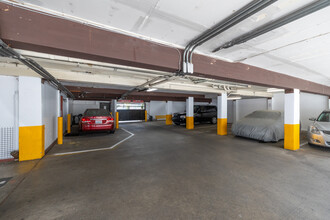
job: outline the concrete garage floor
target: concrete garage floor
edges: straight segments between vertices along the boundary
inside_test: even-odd
[[[306,145],[296,152],[287,151],[280,146],[284,143],[259,143],[255,141],[231,136],[221,137],[216,135],[216,127],[212,125],[201,125],[190,131],[178,126],[165,126],[163,122],[127,124],[120,126],[135,134],[124,142],[111,149],[94,151],[76,154],[60,155],[55,154],[89,149],[108,148],[131,135],[121,128],[113,135],[101,134],[66,137],[62,146],[55,146],[40,162],[7,163],[0,166],[1,179],[4,174],[14,176],[6,185],[0,188],[0,192],[5,199],[0,203],[0,219],[170,219],[330,219],[330,150]],[[20,167],[30,167],[30,172],[19,173]]]

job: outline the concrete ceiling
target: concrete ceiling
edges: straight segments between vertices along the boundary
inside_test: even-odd
[[[326,8],[245,43],[213,54],[210,51],[225,42],[314,1],[310,0],[280,0],[275,3],[198,48],[197,52],[233,62],[241,62],[325,85],[330,85],[329,61],[330,57],[330,7]],[[247,4],[249,0],[222,1],[218,0],[184,0],[180,1],[168,0],[100,0],[91,2],[86,0],[63,0],[59,1],[45,0],[41,1],[35,0],[18,0],[15,4],[23,4],[28,7],[63,16],[74,20],[78,20],[122,33],[172,45],[183,47],[192,39],[243,6]],[[15,1],[6,1],[12,3]]]
[[[173,73],[149,70],[99,62],[93,61],[46,54],[21,50],[15,50],[25,57],[32,58],[66,86],[76,86],[96,88],[105,88],[126,91],[141,85],[157,77],[168,77],[173,75]],[[185,77],[175,77],[163,83],[151,86],[145,86],[145,88],[156,88],[158,92],[164,92],[192,94],[202,94],[210,97],[214,97],[223,92],[227,92],[231,97],[235,97],[239,96],[244,98],[255,97],[272,97],[272,93],[267,92],[267,88],[259,86],[255,86],[244,84],[204,78],[193,76],[187,76]],[[40,76],[36,73],[15,59],[1,57],[0,60],[0,74],[18,76]]]

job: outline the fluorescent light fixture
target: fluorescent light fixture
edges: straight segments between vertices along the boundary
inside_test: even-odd
[[[234,96],[236,97],[228,97],[227,100],[239,100],[243,98],[239,96]]]
[[[158,89],[156,88],[150,88],[145,91],[149,92],[156,91]]]
[[[284,89],[270,88],[269,89],[268,87],[267,92],[271,93],[284,92]]]

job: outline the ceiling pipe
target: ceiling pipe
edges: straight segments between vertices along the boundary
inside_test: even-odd
[[[218,47],[212,51],[213,53],[217,52],[222,49],[228,48],[233,46],[239,44],[246,42],[259,36],[285,25],[301,18],[313,13],[326,7],[330,5],[330,0],[319,0],[308,5],[276,20],[268,23],[247,33],[232,40]]]
[[[0,39],[0,54],[2,57],[6,57],[13,58],[18,60],[37,73],[47,80],[53,85],[60,90],[67,94],[69,97],[74,98],[74,95],[65,87],[54,77],[46,70],[33,60],[29,58],[26,58],[12,49],[5,43]]]
[[[156,85],[163,83],[164,83],[173,77],[174,77],[174,75],[172,76],[160,76],[150,80],[138,86],[137,86],[130,90],[126,92],[122,95],[120,99],[124,99],[130,94],[133,92],[138,91],[142,91],[146,89],[145,87],[148,86],[148,87]]]
[[[183,55],[183,59],[182,68],[183,74],[189,73],[193,73],[192,55],[195,48],[201,45],[207,41],[211,39],[228,29],[263,9],[277,1],[278,0],[254,0],[239,10],[235,12],[224,20],[217,24],[217,25],[206,31],[196,38],[190,42],[189,42],[184,51]]]

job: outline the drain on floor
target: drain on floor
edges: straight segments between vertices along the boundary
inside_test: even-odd
[[[0,187],[4,186],[12,177],[7,177],[9,178],[1,178],[0,181]]]

